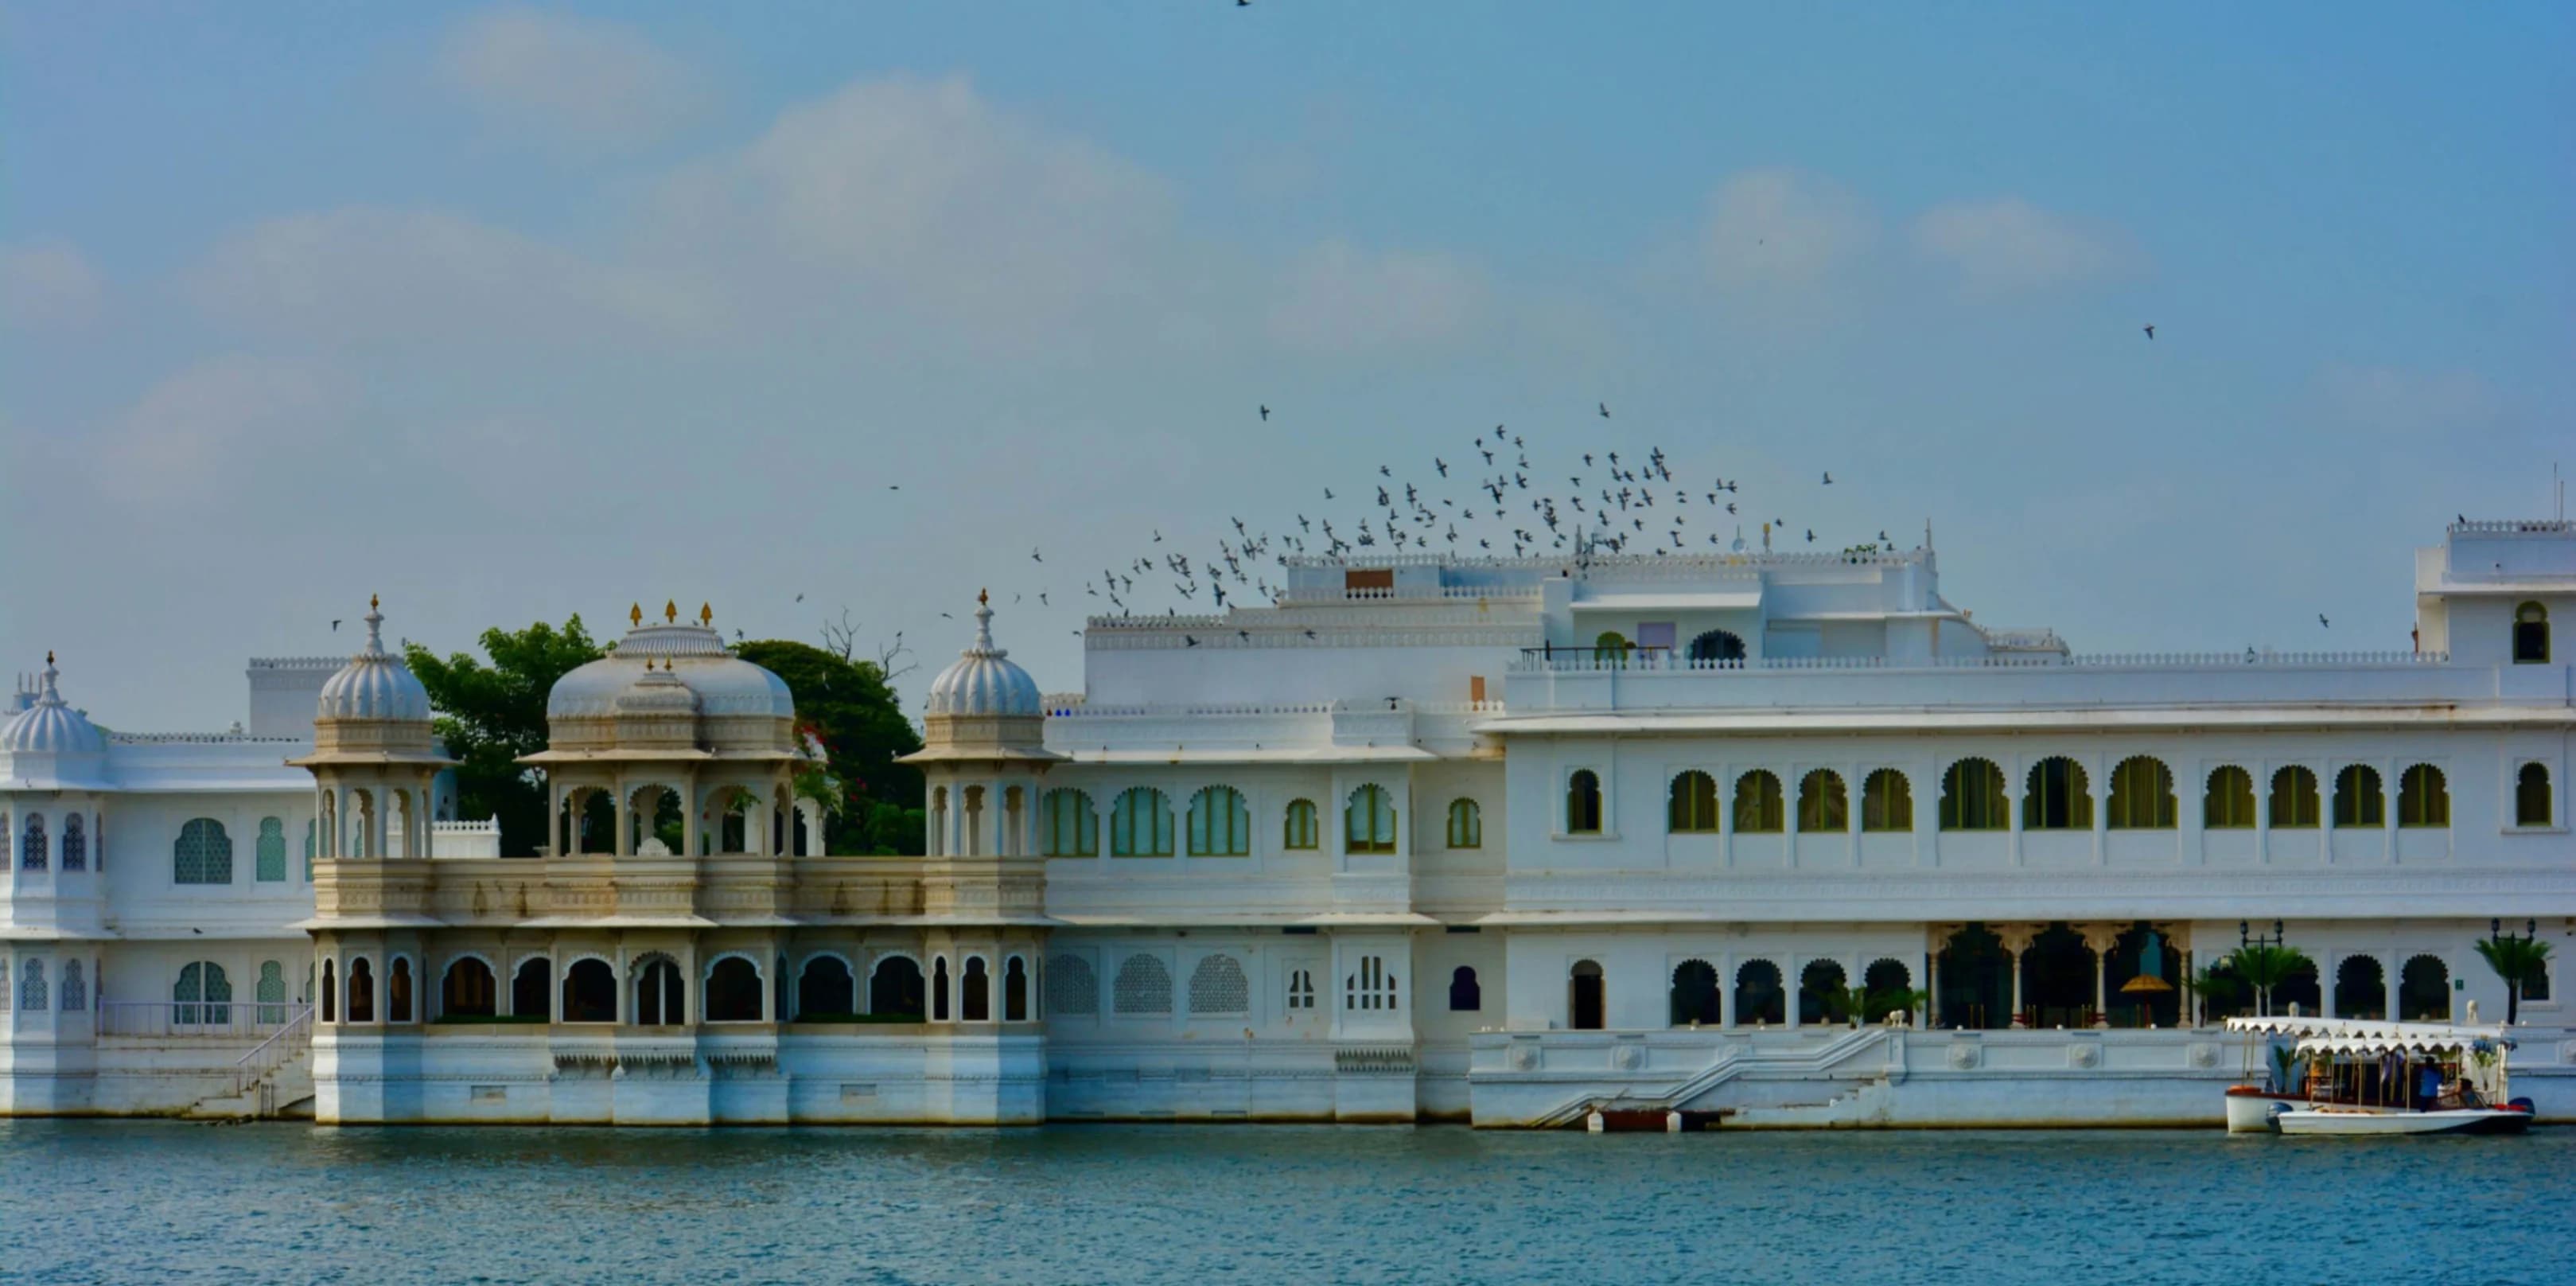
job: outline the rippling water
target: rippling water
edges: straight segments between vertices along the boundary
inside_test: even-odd
[[[1274,1282],[1950,1282],[2576,1282],[2576,1129],[2541,1130],[2526,1138],[2357,1141],[2238,1138],[2212,1131],[1622,1135],[1487,1133],[1455,1128],[1061,1126],[1031,1130],[314,1129],[300,1125],[214,1127],[162,1122],[0,1121],[0,1282]]]

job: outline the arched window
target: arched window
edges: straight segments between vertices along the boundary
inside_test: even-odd
[[[1740,834],[1781,833],[1785,826],[1785,806],[1782,786],[1777,776],[1767,770],[1755,769],[1744,774],[1736,781],[1733,814],[1733,829]]]
[[[1295,799],[1290,802],[1285,810],[1283,828],[1283,850],[1314,850],[1320,846],[1318,814],[1317,807],[1310,799]]]
[[[2022,822],[2025,830],[2090,830],[2092,823],[2092,805],[2087,778],[2082,766],[2063,756],[2044,758],[2032,767],[2027,778]]]
[[[255,882],[283,882],[286,878],[286,864],[285,841],[282,818],[271,816],[260,819],[255,851]]]
[[[1995,831],[2009,829],[2008,805],[2002,772],[1991,760],[1969,757],[1955,762],[1944,773],[1939,824],[1943,831]]]
[[[1602,804],[1600,782],[1596,773],[1588,769],[1580,769],[1571,774],[1567,781],[1564,821],[1566,834],[1599,834],[1602,829]]]
[[[1801,832],[1830,833],[1847,831],[1849,827],[1847,790],[1843,779],[1835,770],[1815,769],[1802,776],[1798,807],[1798,828]]]
[[[1597,962],[1588,959],[1575,962],[1569,972],[1569,1027],[1573,1030],[1602,1030],[1605,1022],[1605,988],[1602,968]]]
[[[87,840],[83,815],[75,811],[64,816],[61,844],[61,869],[65,871],[85,871],[88,864]],[[69,986],[69,974],[65,985]]]
[[[876,964],[870,979],[869,1004],[870,1014],[919,1023],[927,1012],[927,984],[919,964],[909,957],[894,955],[881,958]]]
[[[933,956],[929,990],[931,1009],[929,1017],[931,1021],[944,1023],[950,1021],[951,998],[948,962],[945,956]]]
[[[1862,828],[1864,832],[1908,832],[1913,829],[1910,784],[1901,772],[1892,768],[1881,768],[1868,774],[1864,782]]]
[[[2442,772],[2432,765],[2419,763],[2406,769],[2401,776],[2398,825],[2409,828],[2446,828],[2450,821],[2446,783]]]
[[[1088,1017],[1098,1013],[1098,986],[1095,973],[1087,959],[1073,954],[1058,954],[1048,959],[1044,981],[1045,1008],[1049,1017]]]
[[[1673,778],[1669,787],[1668,812],[1668,831],[1677,834],[1715,834],[1720,828],[1717,784],[1708,772],[1689,769]]]
[[[1912,1005],[1900,1003],[1908,998],[1911,987],[1911,969],[1906,963],[1890,958],[1882,958],[1869,965],[1864,973],[1864,997],[1863,1021],[1879,1022],[1893,1012],[1911,1011]]]
[[[1742,638],[1731,632],[1723,630],[1710,630],[1694,637],[1688,647],[1687,662],[1692,668],[1733,668],[1742,666],[1747,656],[1746,646]]]
[[[1122,963],[1113,981],[1113,1013],[1122,1016],[1149,1016],[1168,1015],[1172,1012],[1173,987],[1170,973],[1159,957],[1143,953],[1130,954]]]
[[[2385,823],[2385,802],[2380,775],[2376,769],[2366,765],[2352,764],[2339,770],[2335,779],[2332,817],[2334,827],[2341,828],[2382,827]]]
[[[1192,856],[1245,856],[1249,854],[1250,833],[1248,804],[1240,791],[1227,786],[1209,786],[1193,795],[1188,814],[1188,853]]]
[[[306,883],[312,883],[314,876],[314,863],[316,855],[317,821],[308,820],[303,840],[303,878]]]
[[[23,829],[20,859],[22,869],[38,871],[49,869],[49,841],[44,819],[40,813],[31,813],[26,816]]]
[[[1029,1004],[1030,989],[1025,960],[1015,955],[1006,960],[1003,978],[1004,1006],[1004,1021],[1012,1022],[1030,1021]]]
[[[2546,664],[2550,658],[2550,636],[2546,607],[2537,601],[2528,601],[2519,605],[2515,611],[2512,640],[2513,661],[2518,664]]]
[[[2399,1021],[2448,1021],[2451,1016],[2452,991],[2447,966],[2442,960],[2430,955],[2417,955],[2407,961],[2401,969],[2399,995]]]
[[[2163,830],[2177,827],[2177,808],[2172,773],[2162,761],[2148,756],[2136,756],[2123,760],[2113,771],[2107,808],[2107,828],[2115,830]]]
[[[1461,798],[1452,801],[1448,808],[1445,842],[1447,847],[1454,850],[1481,848],[1481,810],[1477,802],[1471,799]]]
[[[763,985],[756,965],[750,960],[738,955],[728,955],[718,959],[709,970],[704,991],[705,1016],[707,1022],[756,1022],[761,1020]]]
[[[2250,773],[2240,766],[2226,765],[2213,770],[2207,779],[2204,802],[2204,828],[2209,829],[2252,828],[2255,824],[2254,790]]]
[[[2515,798],[2515,825],[2525,827],[2546,827],[2551,825],[2552,800],[2547,770],[2544,765],[2535,762],[2522,764],[2517,771]]]
[[[87,988],[82,962],[76,959],[63,962],[61,990],[58,1000],[58,1009],[63,1012],[81,1012],[88,1008]],[[2539,998],[2546,999],[2545,990]]]
[[[44,1012],[50,1004],[43,959],[29,958],[22,963],[22,975],[19,987],[19,1007],[26,1012]]]
[[[347,1001],[348,1021],[352,1023],[367,1023],[375,1021],[374,979],[371,963],[366,957],[357,957],[350,961],[347,985]],[[220,971],[209,965],[210,975],[219,976]]]
[[[564,973],[561,1020],[570,1023],[615,1023],[619,1018],[614,971],[607,962],[596,958],[587,958],[574,962]]]
[[[1291,1011],[1310,1011],[1316,1008],[1316,994],[1310,970],[1299,968],[1289,972],[1286,1008]]]
[[[496,981],[488,964],[476,957],[466,956],[451,961],[443,978],[440,1000],[440,1016],[445,1017],[490,1017],[496,1014],[497,992]]]
[[[687,1024],[684,980],[676,962],[667,956],[655,954],[644,958],[635,972],[634,991],[634,1023],[644,1026]]]
[[[1467,966],[1460,966],[1454,969],[1449,989],[1448,1005],[1451,1012],[1481,1012],[1481,990],[1475,969]]]
[[[551,961],[545,957],[531,957],[520,962],[513,978],[512,1015],[525,1019],[547,1020],[551,1017],[553,992]]]
[[[215,999],[209,992],[208,982],[215,981],[223,990],[222,1000],[230,1000],[229,983],[221,966],[212,962],[198,961],[183,965],[171,992],[175,1008],[172,1022],[182,1026],[193,1026],[217,1022],[203,1002]],[[230,1020],[227,1013],[222,1021]]]
[[[1096,857],[1098,853],[1098,826],[1096,813],[1087,794],[1075,789],[1057,789],[1046,792],[1041,799],[1042,856],[1051,857]]]
[[[1786,999],[1781,972],[1775,963],[1757,958],[1742,965],[1737,970],[1733,999],[1737,1024],[1784,1024],[1786,1020]]]
[[[1202,958],[1193,969],[1188,991],[1189,1012],[1193,1015],[1235,1015],[1247,1013],[1249,1009],[1249,991],[1247,978],[1239,962],[1229,955],[1217,954]]]
[[[336,1003],[337,993],[334,962],[326,959],[321,965],[320,1020],[327,1023],[337,1021]]]
[[[1353,791],[1345,805],[1346,851],[1352,853],[1394,853],[1397,846],[1397,818],[1389,793],[1377,784],[1366,784]]]
[[[1345,976],[1345,1011],[1392,1011],[1398,1008],[1398,979],[1394,972],[1386,969],[1383,956],[1363,954],[1358,961],[1358,969]]]
[[[965,961],[961,977],[960,1000],[960,1017],[963,1022],[987,1022],[991,1020],[991,978],[987,963],[982,956],[970,956]]]
[[[1171,811],[1162,792],[1153,788],[1135,787],[1120,794],[1114,802],[1111,817],[1111,854],[1115,857],[1168,857],[1174,854]]]
[[[1799,995],[1800,1023],[1818,1023],[1848,1022],[1853,1015],[1850,1011],[1847,974],[1840,962],[1819,958],[1809,962],[1802,968]]]
[[[1683,962],[1674,971],[1670,982],[1669,1013],[1670,1025],[1678,1027],[1693,1025],[1714,1026],[1721,1022],[1721,1005],[1717,971],[1705,960],[1692,959]]]
[[[2318,781],[2314,771],[2303,766],[2291,765],[2277,770],[2273,776],[2269,806],[2269,826],[2273,829],[2313,829],[2319,825]]]
[[[210,818],[197,818],[185,823],[174,845],[174,882],[183,885],[225,885],[232,883],[232,847],[222,823]]]
[[[846,962],[835,956],[823,955],[807,959],[798,980],[796,1019],[800,1021],[850,1017],[856,1014],[856,983]]]
[[[2333,997],[2335,1018],[2378,1020],[2384,1018],[2386,1009],[2385,975],[2380,960],[2367,956],[2356,955],[2344,958],[2336,969]]]
[[[1596,636],[1594,647],[1594,660],[1597,665],[1624,666],[1632,646],[1628,639],[1616,631],[1604,631]]]
[[[412,977],[411,963],[407,957],[396,956],[392,959],[388,974],[387,996],[388,1021],[394,1023],[409,1023],[413,1018]]]

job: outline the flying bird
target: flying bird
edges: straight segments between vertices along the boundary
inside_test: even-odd
[[[2330,622],[2326,615],[2321,613],[2318,617],[2321,627],[2330,627]]]
[[[1606,402],[1598,404],[1598,411],[1600,418],[1610,418],[1610,414],[1607,409]]]
[[[1833,481],[1829,471],[1824,471],[1822,478],[1822,485],[1832,485]]]
[[[2145,336],[2151,341],[2154,339],[2156,327],[2152,324],[2148,324],[2143,327]]]
[[[1033,561],[1042,563],[1043,561],[1040,551],[1037,547],[1033,547],[1032,554]]]
[[[334,619],[331,623],[331,628],[335,633],[342,623],[342,620],[338,619]]]
[[[1259,407],[1260,417],[1265,423],[1269,417],[1271,413],[1269,408],[1264,404]]]
[[[794,601],[800,603],[805,600],[805,595],[802,593],[798,593],[795,597]]]

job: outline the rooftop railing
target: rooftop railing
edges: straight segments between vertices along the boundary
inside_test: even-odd
[[[2446,532],[2456,534],[2555,534],[2576,533],[2576,520],[2564,519],[2527,519],[2523,520],[2467,520],[2447,525]]]
[[[2448,653],[2400,651],[2296,652],[2265,650],[2237,652],[2152,652],[2064,655],[2053,653],[2014,653],[1984,656],[1893,659],[1882,657],[1800,657],[1733,659],[1693,658],[1660,648],[1635,648],[1612,654],[1586,645],[1529,649],[1510,667],[1514,673],[1571,673],[1616,672],[1660,674],[1825,671],[2055,669],[2131,670],[2146,669],[2279,668],[2420,668],[2448,664]]]

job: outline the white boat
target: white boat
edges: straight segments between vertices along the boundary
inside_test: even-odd
[[[2306,1069],[2301,1084],[2268,1089],[2243,1084],[2227,1090],[2227,1122],[2230,1133],[2268,1132],[2320,1136],[2521,1133],[2534,1116],[2530,1101],[2508,1098],[2506,1061],[2513,1044],[2501,1028],[2293,1016],[2227,1019],[2229,1030],[2268,1037],[2287,1035],[2296,1039],[2294,1065]]]

